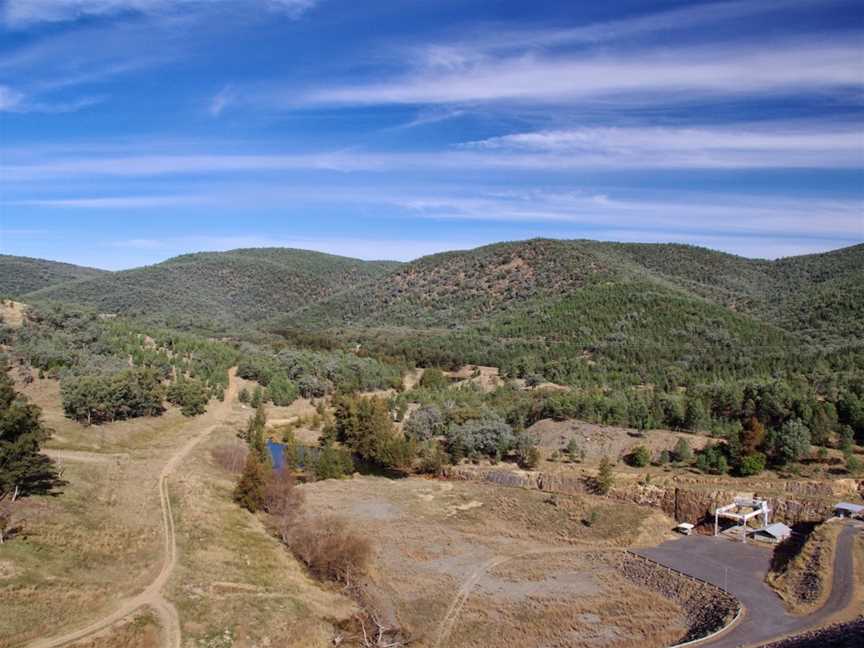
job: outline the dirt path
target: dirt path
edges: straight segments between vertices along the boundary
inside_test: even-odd
[[[161,570],[155,579],[138,595],[121,601],[116,609],[106,616],[82,628],[51,638],[37,640],[28,644],[26,648],[60,648],[94,635],[99,634],[143,607],[150,607],[158,615],[163,631],[163,648],[181,648],[181,635],[179,619],[175,606],[163,596],[162,590],[168,582],[176,566],[177,550],[174,520],[168,487],[168,479],[183,459],[191,452],[194,447],[216,429],[230,411],[232,404],[236,399],[237,388],[236,371],[231,369],[228,389],[222,402],[212,402],[206,414],[193,422],[200,424],[202,419],[213,421],[185,443],[168,461],[160,472],[158,484],[164,541],[163,546],[164,553]]]

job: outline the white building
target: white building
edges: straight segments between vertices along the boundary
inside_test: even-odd
[[[792,531],[789,527],[781,523],[773,523],[761,529],[754,531],[751,535],[755,540],[772,544],[778,544],[791,537]]]
[[[848,518],[864,516],[864,506],[846,502],[842,502],[835,505],[834,510],[836,516]]]

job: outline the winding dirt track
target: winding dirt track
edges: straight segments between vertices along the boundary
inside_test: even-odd
[[[205,438],[216,428],[230,411],[232,403],[236,400],[237,385],[236,373],[233,368],[229,375],[229,386],[222,402],[212,402],[203,418],[214,421],[184,444],[169,460],[160,472],[158,484],[163,530],[163,556],[162,567],[156,578],[138,595],[122,600],[114,611],[84,627],[51,638],[41,639],[27,644],[27,648],[59,648],[101,633],[143,607],[149,607],[158,615],[163,633],[162,645],[166,648],[181,648],[181,635],[179,617],[175,606],[163,596],[162,591],[174,571],[177,560],[177,551],[174,521],[168,487],[168,479],[183,459]]]

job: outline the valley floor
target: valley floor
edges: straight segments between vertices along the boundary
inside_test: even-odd
[[[233,376],[225,402],[211,404],[208,414],[188,420],[172,408],[164,416],[87,428],[63,418],[56,381],[38,380],[24,389],[56,431],[47,451],[63,465],[67,485],[60,496],[24,499],[24,523],[14,540],[0,547],[0,648],[55,648],[77,639],[82,648],[325,648],[364,607],[383,624],[401,627],[415,646],[429,648],[472,648],[519,645],[528,648],[658,648],[676,643],[706,620],[699,609],[724,596],[717,587],[681,582],[649,568],[625,569],[630,548],[718,585],[719,572],[698,572],[736,562],[713,548],[738,549],[726,541],[697,538],[670,541],[673,522],[659,508],[581,492],[555,493],[469,479],[440,480],[415,477],[397,480],[368,476],[303,484],[307,516],[339,515],[373,544],[372,568],[354,598],[339,588],[317,582],[256,518],[232,503],[235,476],[218,466],[213,451],[232,443],[252,411],[235,398],[242,381]],[[728,587],[747,607],[741,631],[760,621],[759,613],[785,615],[779,599],[761,582],[769,550],[753,547],[759,557]],[[746,635],[743,640],[760,640],[825,621],[862,597],[862,557],[858,556],[851,586],[836,574],[828,609],[790,624],[770,626],[772,634]],[[554,463],[547,478],[577,471],[577,467]],[[593,438],[603,431],[603,444],[618,443],[608,430],[586,429]],[[763,598],[750,598],[736,587],[749,582]],[[306,412],[299,406],[274,413],[287,418]],[[549,429],[548,445],[558,447],[561,431]]]

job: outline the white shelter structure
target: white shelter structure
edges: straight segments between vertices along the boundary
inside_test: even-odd
[[[679,523],[675,528],[676,531],[684,535],[691,535],[694,529],[695,528],[693,524],[684,522],[686,523]]]
[[[719,533],[719,518],[730,519],[736,521],[741,530],[742,541],[746,542],[746,528],[749,521],[762,515],[762,530],[769,526],[770,509],[766,500],[755,498],[735,498],[734,503],[715,509],[715,538]]]
[[[842,502],[835,505],[834,510],[836,517],[844,517],[848,518],[864,516],[864,506],[846,502]]]
[[[762,529],[756,531],[751,535],[755,540],[772,544],[778,544],[791,537],[792,531],[789,527],[781,523],[773,523]]]

